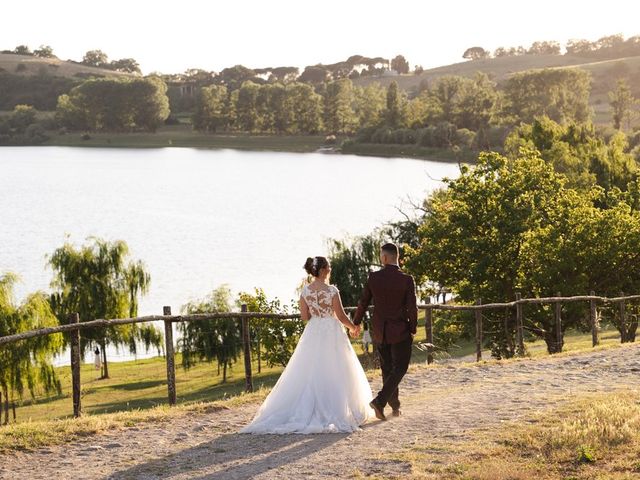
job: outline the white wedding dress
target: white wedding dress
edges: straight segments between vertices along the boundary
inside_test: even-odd
[[[309,308],[311,316],[294,352],[281,376],[249,425],[242,429],[239,433],[274,434],[299,433],[305,434],[321,433],[354,432],[368,419],[373,417],[375,412],[368,406],[373,396],[371,389],[363,369],[343,327],[335,315],[332,305],[333,297],[339,292],[334,285],[318,291],[305,286],[301,294]]]

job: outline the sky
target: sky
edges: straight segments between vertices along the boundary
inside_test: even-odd
[[[73,0],[31,0],[27,2],[1,2],[0,15],[4,20],[0,32],[0,50],[11,49],[20,44],[27,44],[33,49],[42,44],[51,45],[58,58],[80,60],[87,50],[101,49],[112,59],[135,57],[145,72],[180,73],[191,67],[214,71],[238,64],[253,68],[308,65],[341,61],[354,54],[391,58],[398,54],[404,55],[412,67],[418,64],[428,68],[463,61],[461,56],[466,48],[477,45],[492,51],[499,46],[528,46],[535,40],[557,40],[563,44],[570,38],[597,39],[606,35],[620,33],[627,37],[640,34],[640,2],[631,0],[599,2],[567,0],[540,0],[536,2],[484,0],[437,2],[422,0],[327,0],[316,2],[297,0],[237,0],[215,1],[115,0],[97,2]]]

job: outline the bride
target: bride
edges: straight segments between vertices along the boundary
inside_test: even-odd
[[[359,426],[375,414],[369,405],[372,397],[372,392],[364,371],[342,325],[346,326],[352,336],[358,336],[361,328],[353,324],[344,311],[338,289],[327,282],[332,268],[325,257],[307,258],[304,268],[314,278],[311,283],[304,286],[299,300],[301,316],[306,325],[294,352],[281,376],[249,425],[242,429],[240,433],[274,434],[297,433],[322,433],[351,432],[358,430]]]

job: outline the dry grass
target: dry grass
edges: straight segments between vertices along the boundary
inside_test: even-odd
[[[77,74],[92,74],[98,76],[130,76],[130,74],[76,64],[55,58],[42,58],[31,56],[8,54],[0,54],[0,71],[4,71],[8,73],[22,75],[35,75],[43,73],[55,76],[66,77],[73,77]],[[18,65],[25,65],[24,70],[18,71]]]
[[[252,393],[238,395],[227,400],[211,402],[203,402],[172,407],[164,405],[145,410],[137,410],[107,414],[95,415],[86,415],[76,419],[71,418],[39,421],[34,421],[12,424],[0,428],[0,452],[5,452],[20,450],[31,450],[42,447],[71,442],[92,435],[114,430],[119,430],[138,426],[142,424],[169,422],[186,415],[208,413],[223,409],[239,407],[246,404],[262,401],[271,389],[262,388]]]
[[[514,422],[502,424],[500,428],[472,433],[469,439],[459,443],[443,442],[435,444],[413,446],[392,457],[396,460],[410,462],[412,469],[410,479],[474,480],[522,480],[534,478],[538,480],[563,479],[567,480],[598,479],[625,480],[640,477],[640,391],[624,391],[615,393],[594,395],[573,400],[570,404],[545,412],[541,412],[526,422]],[[360,478],[376,478],[360,475]]]

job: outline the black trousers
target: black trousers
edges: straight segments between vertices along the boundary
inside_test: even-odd
[[[412,336],[401,342],[392,344],[384,343],[376,345],[383,377],[383,386],[374,400],[380,408],[384,408],[388,403],[394,410],[400,408],[399,393],[398,385],[407,371],[410,361],[412,350]]]

